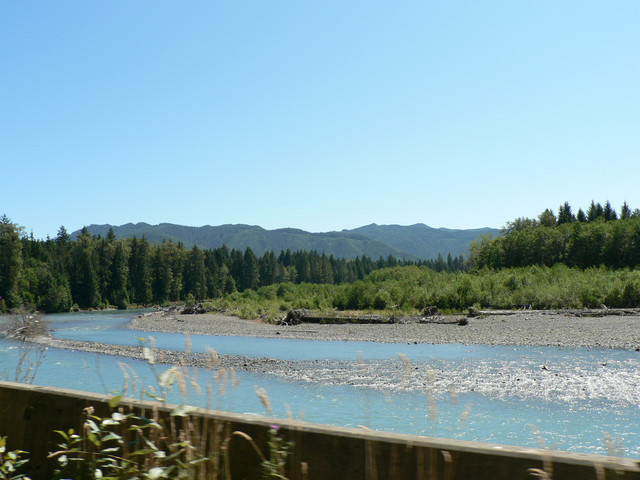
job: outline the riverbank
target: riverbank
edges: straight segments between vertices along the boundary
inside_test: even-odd
[[[421,323],[415,322],[388,324],[320,324],[274,325],[255,320],[245,320],[235,317],[212,313],[183,315],[160,311],[136,317],[129,323],[128,328],[136,330],[207,335],[223,335],[316,340],[359,341],[393,343],[423,343],[438,344],[447,343],[530,346],[593,347],[629,349],[640,349],[640,311],[634,310],[623,315],[603,312],[601,316],[579,316],[580,312],[548,311],[528,311],[498,312],[468,319],[467,325],[460,325],[456,322],[446,322],[447,316],[428,319]]]

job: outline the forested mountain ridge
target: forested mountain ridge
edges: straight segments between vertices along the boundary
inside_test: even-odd
[[[463,256],[414,261],[398,259],[390,255],[373,259],[363,255],[352,259],[339,258],[314,251],[282,251],[277,255],[271,250],[257,257],[249,246],[244,249],[230,249],[226,246],[206,250],[195,245],[188,250],[182,242],[167,241],[152,244],[145,237],[117,238],[112,228],[105,235],[93,235],[85,227],[74,240],[61,226],[55,239],[39,240],[25,234],[25,230],[3,214],[0,218],[0,314],[9,310],[22,307],[49,312],[62,312],[77,308],[86,309],[111,307],[126,308],[130,303],[145,305],[219,298],[235,292],[256,291],[275,284],[342,284],[362,280],[375,269],[412,265],[430,267],[435,271],[462,272],[466,267]]]
[[[439,254],[445,256],[450,253],[453,257],[461,255],[467,256],[469,252],[469,244],[484,235],[497,236],[501,231],[490,228],[468,229],[462,229],[433,228],[421,223],[408,226],[394,225],[377,225],[376,223],[350,230],[347,232],[360,234],[403,251],[409,252],[421,259],[435,259]]]
[[[315,251],[341,258],[351,259],[364,255],[371,258],[392,256],[409,260],[428,259],[436,259],[439,254],[446,258],[449,253],[454,257],[468,254],[470,242],[485,234],[496,235],[500,232],[491,228],[467,230],[436,229],[423,224],[408,226],[374,224],[354,229],[337,232],[313,233],[298,229],[290,228],[267,230],[261,227],[241,224],[231,224],[216,226],[191,227],[167,223],[152,225],[145,223],[129,223],[121,226],[103,225],[91,225],[86,228],[93,235],[106,236],[111,227],[117,238],[145,237],[150,243],[160,243],[164,240],[183,243],[188,249],[194,245],[208,249],[218,248],[224,245],[232,249],[244,249],[248,247],[257,255],[261,255],[268,251],[278,252],[289,249],[293,251]],[[74,240],[79,235],[80,231],[75,231],[71,236]]]

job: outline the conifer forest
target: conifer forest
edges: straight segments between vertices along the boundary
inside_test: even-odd
[[[574,214],[569,203],[562,204],[556,213],[547,208],[535,219],[521,217],[507,223],[499,236],[480,238],[472,243],[468,257],[452,257],[411,261],[392,257],[373,259],[364,256],[349,260],[313,251],[295,251],[267,252],[258,257],[248,248],[241,250],[222,247],[214,249],[186,248],[179,242],[150,243],[144,238],[116,238],[112,231],[104,237],[90,235],[85,227],[74,241],[63,226],[54,239],[36,240],[5,215],[0,218],[0,312],[24,306],[46,312],[65,312],[73,309],[124,308],[206,300],[225,308],[235,303],[245,303],[243,317],[259,316],[266,311],[281,311],[288,308],[306,308],[326,310],[376,310],[414,312],[432,305],[452,312],[472,306],[483,308],[557,308],[640,307],[640,211],[632,209],[625,203],[618,212],[607,202],[603,205],[592,201],[586,210],[580,209]]]

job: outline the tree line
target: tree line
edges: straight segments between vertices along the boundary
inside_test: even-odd
[[[616,269],[625,268],[635,268],[640,266],[640,209],[632,210],[625,201],[618,214],[608,201],[603,205],[592,201],[586,212],[580,208],[575,216],[568,202],[561,205],[556,216],[550,208],[541,213],[537,219],[519,218],[506,224],[502,231],[502,235],[495,238],[482,238],[472,244],[470,262],[476,268],[485,268],[497,269],[537,265],[551,266],[560,263],[572,267],[586,268],[604,266]]]
[[[607,222],[622,219],[623,220],[640,216],[640,209],[636,209],[632,211],[626,200],[621,207],[619,216],[608,200],[603,207],[603,205],[592,200],[586,212],[580,207],[576,215],[572,212],[572,208],[567,201],[559,207],[557,216],[552,209],[546,209],[535,219],[520,217],[511,222],[507,222],[501,233],[510,233],[514,231],[526,229],[541,226],[551,227],[574,222],[585,223],[589,223],[599,221],[603,221]]]
[[[279,255],[269,251],[258,258],[249,247],[243,251],[229,248],[203,249],[197,246],[187,249],[182,243],[168,241],[153,245],[144,238],[117,239],[112,229],[105,237],[91,235],[85,227],[76,240],[72,240],[65,228],[61,227],[54,239],[38,240],[24,234],[24,228],[16,225],[5,215],[0,218],[0,311],[21,306],[29,306],[45,312],[64,312],[76,307],[86,309],[113,306],[126,309],[129,304],[146,305],[218,298],[227,294],[282,283],[342,284],[361,280],[372,271],[383,268],[407,265],[423,265],[439,271],[460,271],[467,267],[463,257],[439,257],[434,260],[410,261],[390,256],[376,260],[363,256],[350,260],[338,258],[314,251],[281,251]]]

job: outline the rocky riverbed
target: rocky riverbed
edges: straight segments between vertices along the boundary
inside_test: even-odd
[[[424,390],[427,386],[437,394],[446,394],[451,388],[460,393],[473,391],[496,395],[536,396],[545,399],[548,395],[581,398],[586,394],[633,401],[640,393],[640,371],[633,371],[620,383],[618,370],[607,367],[606,354],[595,363],[577,367],[568,363],[531,365],[525,370],[513,363],[502,364],[488,361],[471,365],[467,362],[440,365],[427,362],[412,363],[404,356],[380,361],[357,360],[349,361],[323,360],[286,360],[262,357],[193,353],[153,349],[153,360],[157,363],[190,367],[203,367],[273,375],[283,380],[307,381],[335,385],[349,385],[388,390]],[[179,315],[160,311],[134,318],[127,327],[131,329],[191,334],[247,336],[290,339],[356,341],[414,344],[473,344],[525,346],[588,347],[625,349],[640,353],[640,313],[636,311],[617,312],[613,314],[586,312],[499,312],[468,319],[466,326],[440,318],[423,319],[393,324],[364,324],[326,325],[322,324],[276,325],[217,314]],[[40,337],[34,341],[53,347],[149,360],[149,352],[138,346],[109,345],[47,337]]]
[[[490,358],[469,362],[411,360],[403,355],[383,360],[354,359],[350,361],[326,360],[286,360],[262,357],[192,353],[181,351],[153,350],[153,359],[156,363],[271,375],[281,380],[311,382],[333,385],[349,385],[391,391],[428,391],[436,395],[460,394],[477,392],[492,396],[532,397],[545,400],[563,398],[568,400],[595,397],[613,401],[635,402],[640,394],[640,365],[611,360],[606,350],[599,350],[592,360],[578,361],[553,354],[543,359],[497,361]],[[180,332],[190,334],[229,335],[324,340],[352,340],[409,344],[436,343],[511,345],[516,349],[526,345],[569,347],[604,347],[630,350],[640,358],[640,316],[634,312],[597,317],[555,312],[532,312],[507,315],[502,311],[492,315],[470,318],[467,325],[446,322],[441,319],[400,324],[329,325],[303,324],[292,326],[273,325],[216,314],[183,315],[149,314],[132,319],[129,328],[151,331]],[[150,355],[141,347],[114,345],[41,337],[38,341],[52,347],[78,350],[148,360]]]

